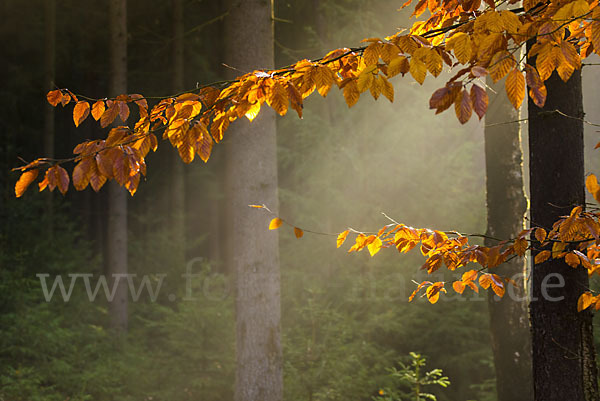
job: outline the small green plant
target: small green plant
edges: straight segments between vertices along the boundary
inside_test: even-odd
[[[418,401],[425,400],[436,401],[437,399],[435,395],[423,392],[424,386],[436,385],[447,387],[450,383],[448,377],[444,376],[441,369],[434,369],[428,372],[423,373],[426,362],[426,358],[414,352],[410,352],[409,355],[411,359],[410,365],[399,362],[401,369],[399,370],[395,368],[390,369],[390,377],[392,381],[393,388],[387,387],[380,389],[377,396],[371,398],[375,401],[407,401],[411,400]]]

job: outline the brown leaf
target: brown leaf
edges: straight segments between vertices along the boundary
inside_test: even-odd
[[[113,122],[119,113],[119,111],[118,102],[110,102],[110,101],[106,103],[110,103],[109,108],[105,110],[100,119],[100,124],[102,128],[105,128]]]
[[[294,233],[296,237],[297,238],[301,238],[303,235],[304,234],[302,229],[298,228],[299,227],[294,227]]]
[[[488,95],[485,89],[479,86],[480,85],[473,84],[471,88],[470,94],[474,110],[478,116],[481,121],[486,112],[488,107],[489,99]]]
[[[456,97],[455,102],[455,112],[459,121],[464,124],[470,119],[472,112],[473,106],[471,98],[468,92],[464,88],[463,91]]]

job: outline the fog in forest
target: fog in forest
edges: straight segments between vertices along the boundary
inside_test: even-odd
[[[0,29],[4,44],[0,109],[2,195],[0,205],[0,400],[233,400],[236,371],[235,277],[227,261],[235,251],[226,229],[225,155],[234,135],[215,145],[207,164],[197,157],[192,163],[173,168],[177,151],[159,137],[159,150],[147,156],[148,173],[134,197],[127,196],[128,267],[140,296],[129,296],[127,334],[116,335],[109,327],[110,309],[102,289],[92,302],[83,282],[89,278],[92,290],[106,270],[108,190],[59,193],[37,193],[36,183],[20,200],[13,196],[18,174],[9,170],[43,155],[46,97],[45,48],[48,18],[43,1],[6,1],[0,3],[4,23]],[[336,236],[348,228],[371,233],[395,221],[414,227],[486,234],[484,124],[475,114],[465,126],[457,121],[453,107],[437,116],[429,107],[429,97],[452,76],[445,71],[436,79],[429,75],[422,86],[409,77],[394,77],[395,100],[392,104],[382,95],[376,101],[366,92],[350,110],[335,85],[324,99],[316,93],[306,99],[301,120],[292,109],[277,121],[277,165],[279,205],[267,205],[275,215],[257,207],[248,211],[265,217],[256,232],[268,230],[270,220],[278,215],[287,222],[271,235],[278,235],[281,284],[281,339],[284,400],[408,400],[414,386],[397,372],[409,372],[417,354],[427,359],[421,373],[440,368],[451,383],[446,387],[435,383],[424,388],[442,401],[497,400],[486,291],[457,295],[450,287],[435,305],[418,295],[410,304],[407,299],[418,283],[430,279],[420,267],[425,260],[417,248],[404,256],[391,247],[371,257],[367,251],[348,253],[354,237],[336,249]],[[300,59],[317,59],[333,48],[359,46],[362,38],[384,37],[410,25],[408,10],[398,10],[403,2],[380,0],[275,0],[275,66],[287,66]],[[55,87],[93,98],[106,98],[110,79],[108,2],[56,1]],[[127,92],[161,97],[178,92],[173,90],[173,2],[129,0],[127,6]],[[224,79],[236,65],[225,65],[224,26],[228,13],[225,1],[184,0],[183,5],[183,83],[186,90]],[[75,129],[71,105],[54,109],[55,158],[71,157],[74,146],[87,139],[106,138],[107,131],[90,118]],[[595,89],[600,66],[583,66],[586,121],[600,124],[600,100]],[[598,126],[586,125],[586,172],[598,172]],[[62,277],[67,288],[74,274],[80,275],[67,302],[57,286],[50,300],[47,295],[56,277]],[[463,272],[442,270],[431,281],[455,281]],[[143,278],[156,290],[155,295],[140,286]],[[296,238],[293,226],[303,229],[303,238]],[[175,233],[176,221],[182,221],[183,233]],[[523,144],[527,185],[527,144]],[[489,103],[506,101],[503,93]],[[264,201],[254,198],[247,202],[261,205]],[[598,63],[592,56],[583,63]],[[525,140],[527,123],[521,124]]]

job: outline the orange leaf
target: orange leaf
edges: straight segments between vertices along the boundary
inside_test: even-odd
[[[461,294],[463,293],[466,286],[466,284],[461,281],[455,281],[453,284],[453,288],[457,293]]]
[[[25,172],[21,175],[15,186],[15,191],[16,197],[21,197],[28,187],[37,177],[39,172],[38,169],[33,169]]]
[[[92,117],[97,121],[100,119],[105,110],[105,105],[104,101],[100,100],[96,102],[95,102],[91,110]]]
[[[594,299],[593,295],[589,292],[584,292],[579,298],[577,304],[577,308],[578,312],[580,312],[586,309],[590,306],[591,306],[592,302]]]
[[[515,109],[518,110],[522,103],[525,96],[525,76],[524,78],[523,73],[516,68],[515,67],[509,74],[506,80],[505,85],[506,92],[510,101]]]
[[[303,235],[303,230],[297,227],[294,227],[294,231],[296,238],[301,238]]]
[[[86,119],[90,112],[90,106],[88,102],[86,101],[80,101],[76,103],[76,104],[73,111],[73,119],[76,127],[77,127]]]
[[[111,124],[119,113],[119,109],[117,103],[119,102],[112,102],[109,108],[105,110],[100,119],[100,124],[102,128],[104,128]]]
[[[492,283],[492,279],[490,274],[484,273],[480,275],[479,282],[479,283],[481,287],[485,289],[489,288]]]
[[[580,264],[580,260],[578,256],[576,254],[572,253],[568,253],[565,257],[565,262],[570,266],[574,268],[577,268]]]
[[[272,219],[269,225],[269,230],[273,230],[277,229],[281,226],[283,222],[281,218],[275,217],[277,218]]]
[[[544,262],[549,259],[551,255],[551,251],[547,250],[544,250],[536,255],[534,259],[534,263],[536,264],[540,264]]]
[[[63,96],[61,90],[54,90],[47,93],[47,100],[52,106],[56,107],[61,101]]]
[[[524,238],[519,238],[513,243],[513,248],[518,256],[524,256],[528,246],[527,240]]]
[[[349,230],[345,230],[345,231],[339,234],[337,238],[337,248],[338,248],[345,242],[346,238],[349,233]]]
[[[248,205],[249,207],[256,208],[264,208],[264,206],[262,205]]]

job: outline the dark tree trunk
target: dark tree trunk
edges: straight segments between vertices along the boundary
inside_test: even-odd
[[[254,122],[236,121],[228,131],[229,140],[227,144],[225,173],[228,243],[227,269],[236,275],[236,350],[237,364],[235,394],[235,401],[282,401],[282,354],[280,338],[280,285],[277,231],[267,230],[269,216],[248,207],[249,204],[266,204],[273,210],[278,210],[277,182],[276,131],[274,111],[265,106]],[[233,75],[259,68],[272,68],[274,64],[272,6],[271,0],[231,0],[229,4],[229,14],[226,20],[226,63],[237,70]]]
[[[185,211],[185,172],[183,163],[176,150],[172,148],[171,157],[171,177],[170,204],[171,218],[170,227],[172,231],[173,247],[173,261],[176,267],[180,268],[183,266],[185,257],[185,221],[184,217]],[[173,62],[172,85],[172,90],[174,94],[184,90],[184,35],[183,0],[172,0],[173,24],[173,37],[172,58]]]
[[[55,71],[56,37],[56,7],[55,0],[46,0],[44,3],[45,22],[44,41],[45,53],[44,66],[44,88],[46,92],[54,89]],[[44,111],[43,154],[48,158],[54,158],[55,152],[55,109],[49,103],[45,102]],[[53,232],[53,193],[47,190],[45,211],[47,219],[47,234],[51,236]]]
[[[597,375],[593,338],[592,316],[590,311],[577,312],[577,299],[589,284],[587,272],[584,268],[574,269],[566,264],[563,259],[552,259],[540,264],[534,264],[532,271],[532,285],[530,309],[532,333],[534,401],[583,401],[598,400]],[[539,109],[529,98],[530,193],[531,224],[549,229],[559,217],[569,213],[574,206],[585,203],[584,186],[583,125],[583,112],[581,78],[580,71],[575,71],[569,81],[565,84],[555,72],[547,82],[548,96],[544,109]],[[532,258],[539,252],[539,243],[533,243],[537,249],[532,252]],[[567,118],[558,114],[555,110],[576,118]]]
[[[495,86],[490,79],[488,83],[498,95],[490,94],[490,106],[486,115],[485,140],[487,211],[487,235],[496,238],[512,238],[524,229],[524,217],[527,206],[523,184],[522,154],[519,124],[501,124],[519,119],[519,112],[515,110],[504,94],[503,81]],[[519,289],[508,292],[503,298],[499,298],[490,291],[488,295],[488,306],[490,317],[491,340],[496,374],[496,384],[498,401],[532,401],[533,387],[531,369],[531,348],[527,302],[525,294],[525,279],[526,267],[524,259],[516,258],[493,269],[493,272],[504,277],[512,277],[519,285]],[[497,246],[497,241],[486,239],[486,246]]]
[[[128,269],[127,260],[128,255],[127,248],[127,190],[111,180],[108,184],[108,215],[107,238],[105,262],[111,283],[116,275],[127,274]],[[111,97],[126,93],[127,89],[127,4],[126,0],[110,0],[109,7],[110,29],[110,81],[109,93]],[[114,299],[109,304],[110,326],[118,332],[126,332],[128,323],[128,290],[126,278],[122,277],[119,281]]]

